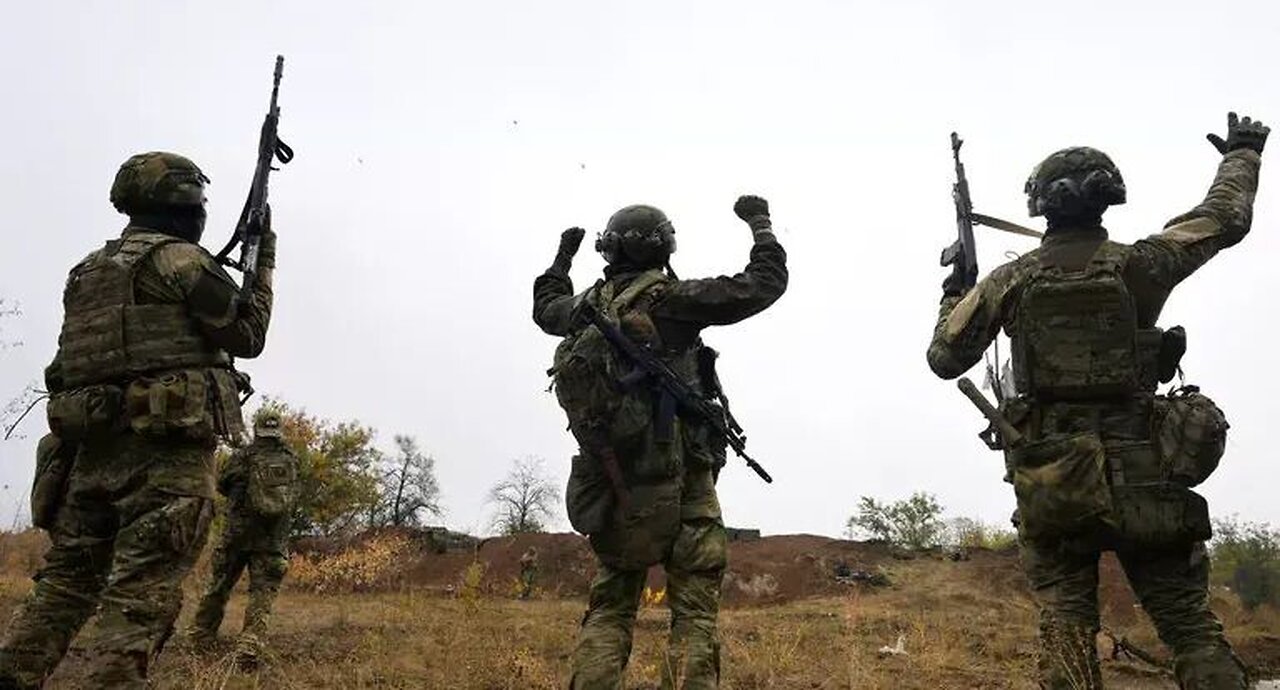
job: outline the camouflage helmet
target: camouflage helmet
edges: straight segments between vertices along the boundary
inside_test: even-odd
[[[119,212],[132,215],[141,212],[151,212],[186,207],[202,207],[205,201],[204,187],[210,180],[191,160],[176,154],[165,152],[149,152],[132,156],[119,168],[110,192],[110,201]]]
[[[1035,168],[1026,182],[1025,191],[1028,196],[1028,210],[1031,216],[1050,215],[1077,215],[1083,213],[1098,213],[1113,205],[1123,204],[1126,200],[1126,188],[1120,172],[1114,163],[1105,153],[1091,147],[1070,147],[1053,153]]]
[[[595,248],[610,264],[628,261],[644,268],[662,266],[676,249],[673,224],[662,211],[652,206],[637,204],[622,208],[610,217],[603,232],[597,238]]]
[[[255,438],[277,438],[281,437],[281,415],[278,410],[270,409],[262,409],[255,415],[254,426],[254,430]]]

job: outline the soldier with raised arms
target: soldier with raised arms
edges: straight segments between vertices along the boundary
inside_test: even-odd
[[[1162,641],[1173,650],[1176,677],[1182,688],[1205,690],[1245,689],[1245,674],[1208,603],[1208,559],[1204,543],[1211,534],[1207,503],[1191,489],[1216,468],[1225,441],[1226,419],[1207,397],[1193,391],[1156,396],[1157,384],[1173,379],[1186,343],[1182,329],[1159,330],[1157,320],[1172,289],[1224,249],[1234,246],[1249,233],[1262,152],[1269,131],[1262,123],[1230,114],[1226,138],[1208,135],[1222,157],[1209,192],[1200,205],[1168,222],[1161,232],[1129,245],[1111,240],[1101,218],[1109,206],[1126,202],[1125,182],[1111,159],[1098,150],[1080,146],[1057,151],[1036,167],[1026,185],[1030,214],[1046,217],[1047,231],[1040,247],[998,268],[970,290],[959,270],[945,281],[941,310],[928,353],[929,366],[941,378],[956,378],[978,362],[1002,328],[1011,339],[1016,396],[1005,400],[994,424],[1005,426],[1008,479],[1014,485],[1023,564],[1040,609],[1040,683],[1043,688],[1099,688],[1101,680],[1094,638],[1100,628],[1097,595],[1099,553],[1113,549]]]
[[[648,205],[627,206],[612,216],[595,244],[608,263],[602,281],[576,296],[568,270],[585,232],[580,227],[564,231],[554,263],[534,282],[533,319],[546,333],[562,337],[552,372],[558,396],[581,450],[573,462],[566,496],[569,519],[577,531],[587,534],[600,563],[573,657],[571,687],[580,690],[620,688],[631,649],[632,633],[649,566],[662,564],[666,571],[671,623],[668,657],[663,666],[663,688],[715,688],[719,682],[720,654],[717,621],[721,582],[726,564],[726,537],[714,483],[725,457],[725,441],[708,423],[674,406],[661,404],[652,380],[634,377],[636,363],[623,360],[598,327],[582,317],[585,304],[634,343],[655,354],[701,396],[714,396],[713,353],[702,344],[699,333],[708,326],[733,324],[757,314],[775,302],[787,287],[786,255],[773,232],[767,203],[759,197],[743,196],[733,210],[749,226],[755,241],[747,267],[738,275],[680,281],[670,272],[668,260],[675,248],[675,229],[664,213]]]

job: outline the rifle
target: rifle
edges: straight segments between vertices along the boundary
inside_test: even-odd
[[[294,156],[294,150],[278,138],[277,129],[280,111],[277,102],[278,93],[283,71],[283,56],[277,56],[275,65],[273,86],[268,110],[261,128],[257,159],[250,189],[232,237],[215,257],[220,264],[238,269],[243,273],[241,294],[246,297],[251,293],[256,276],[258,260],[258,253],[265,217],[268,212],[268,179],[271,171],[279,169],[272,166],[272,162],[278,160],[282,165],[290,162]],[[227,257],[238,244],[241,248],[239,261],[232,261]]]
[[[636,368],[619,382],[625,387],[635,387],[642,379],[648,379],[655,385],[660,396],[658,404],[660,418],[666,417],[666,412],[673,412],[678,408],[709,425],[748,466],[767,483],[772,483],[772,478],[762,466],[745,452],[746,439],[737,425],[730,426],[722,409],[713,404],[697,392],[650,349],[637,343],[625,335],[618,325],[605,318],[598,309],[586,299],[578,307],[590,323],[597,327],[612,347]]]
[[[943,251],[940,260],[941,266],[953,268],[953,274],[959,276],[959,285],[966,290],[974,287],[977,283],[978,271],[975,242],[973,232],[973,208],[964,166],[960,159],[960,151],[963,141],[956,133],[951,132],[951,145],[957,181],[952,185],[952,194],[955,207],[958,236],[957,240]]]
[[[958,236],[957,240],[942,252],[940,263],[944,267],[951,266],[954,272],[962,278],[960,285],[966,290],[977,285],[978,268],[973,230],[973,225],[982,225],[1006,232],[1031,237],[1042,238],[1044,234],[1039,231],[998,218],[974,212],[964,166],[960,159],[960,149],[964,142],[956,132],[952,132],[950,138],[957,181],[953,184],[952,194],[955,207]]]

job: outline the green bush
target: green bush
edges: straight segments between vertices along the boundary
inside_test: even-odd
[[[1216,583],[1227,585],[1236,593],[1246,610],[1253,610],[1262,605],[1280,606],[1280,533],[1267,524],[1243,522],[1235,517],[1215,521],[1215,536],[1211,545],[1213,561],[1213,578]]]
[[[893,545],[914,549],[924,549],[939,545],[945,533],[945,525],[941,518],[943,509],[934,495],[924,492],[915,492],[910,498],[892,503],[881,503],[870,497],[861,497],[857,514],[849,518],[846,524],[846,533],[851,538],[861,533]]]

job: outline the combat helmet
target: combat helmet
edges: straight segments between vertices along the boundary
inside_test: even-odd
[[[121,213],[132,215],[160,212],[181,208],[201,208],[205,201],[204,187],[210,180],[193,161],[178,154],[157,151],[133,155],[119,168],[110,192],[110,202]]]
[[[1069,147],[1053,153],[1035,167],[1026,183],[1025,191],[1028,196],[1028,210],[1031,216],[1075,216],[1085,214],[1099,214],[1109,206],[1126,203],[1126,188],[1120,172],[1114,163],[1105,153],[1091,147]]]
[[[281,438],[281,415],[279,411],[271,409],[262,409],[255,415],[254,426],[254,432],[255,438]]]
[[[609,264],[624,262],[634,264],[639,268],[650,268],[662,266],[676,249],[673,225],[664,213],[653,206],[638,204],[622,208],[610,217],[603,232],[597,237],[595,248]]]

